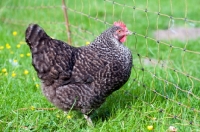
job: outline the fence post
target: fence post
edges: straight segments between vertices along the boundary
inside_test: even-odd
[[[67,9],[65,2],[65,0],[62,0],[62,8],[64,13],[65,23],[66,28],[67,32],[68,40],[68,44],[72,45],[71,44],[71,31],[70,31],[68,18]]]

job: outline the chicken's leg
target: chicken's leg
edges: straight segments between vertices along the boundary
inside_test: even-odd
[[[84,114],[84,117],[87,121],[88,125],[94,127],[94,126],[91,119],[88,115]]]

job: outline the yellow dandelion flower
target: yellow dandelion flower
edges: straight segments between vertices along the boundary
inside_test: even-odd
[[[89,45],[91,43],[87,41],[86,44],[87,45]]]
[[[19,62],[15,59],[12,61],[15,63]]]
[[[72,117],[69,115],[67,115],[67,119],[71,119]]]
[[[3,50],[4,48],[4,46],[0,46],[0,50]]]
[[[14,35],[12,36],[14,36],[18,35],[17,34],[16,30],[15,32],[14,30],[12,34]]]
[[[28,70],[24,70],[24,74],[26,75],[30,72]]]
[[[24,54],[20,54],[20,57],[24,57]]]
[[[146,127],[148,128],[147,129],[151,131],[152,129],[153,131],[153,126],[151,125]]]
[[[20,44],[16,44],[18,45],[15,47],[20,48]]]
[[[29,57],[29,56],[32,54],[28,53],[25,55]]]
[[[11,47],[7,42],[6,47],[8,49],[12,48]]]
[[[16,73],[14,72],[13,71],[11,76],[13,77],[16,77]]]
[[[5,69],[4,67],[2,70],[2,73],[6,73],[7,71],[6,67]]]
[[[30,107],[31,110],[35,110],[35,107],[33,106]]]
[[[57,114],[56,117],[59,118],[61,117]]]
[[[37,87],[35,88],[39,88],[39,84],[34,85]]]

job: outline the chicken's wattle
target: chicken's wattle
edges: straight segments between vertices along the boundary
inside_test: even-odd
[[[126,36],[123,36],[120,40],[121,43],[124,43],[126,40]]]

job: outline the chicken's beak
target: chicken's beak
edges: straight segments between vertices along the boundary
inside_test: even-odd
[[[126,35],[132,35],[134,33],[129,30],[127,30]]]

